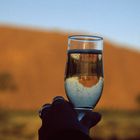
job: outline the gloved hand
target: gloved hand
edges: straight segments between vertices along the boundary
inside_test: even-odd
[[[45,104],[42,108],[40,112],[40,116],[42,120],[42,125],[40,129],[39,130],[39,140],[52,140],[57,139],[57,140],[61,139],[61,140],[65,139],[70,140],[68,139],[86,140],[90,139],[88,133],[89,133],[89,129],[95,125],[100,121],[101,117],[102,116],[98,113],[89,111],[86,114],[82,119],[81,121],[78,120],[76,111],[73,109],[73,105],[67,101],[62,97],[59,96],[54,98],[52,104]]]

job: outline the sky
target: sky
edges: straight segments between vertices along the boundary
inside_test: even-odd
[[[89,33],[93,35],[101,35],[101,36],[119,44],[123,44],[130,47],[132,49],[136,49],[140,50],[140,0],[0,0],[0,25],[6,24],[10,24],[14,25],[32,27],[46,29],[55,29],[65,31],[75,31]]]

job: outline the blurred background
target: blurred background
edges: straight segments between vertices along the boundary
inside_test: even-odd
[[[105,84],[103,93],[100,101],[95,110],[101,113],[103,117],[102,121],[97,126],[91,130],[91,135],[94,140],[129,140],[140,140],[140,25],[140,0],[73,0],[69,1],[65,0],[29,0],[0,0],[0,140],[7,140],[34,140],[38,140],[37,131],[41,124],[41,122],[38,116],[38,109],[45,103],[50,102],[54,96],[61,95],[65,97],[64,84],[64,75],[66,59],[67,39],[68,35],[77,34],[99,35],[104,37],[104,62]]]

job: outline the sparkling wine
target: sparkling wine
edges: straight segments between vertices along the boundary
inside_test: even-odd
[[[67,52],[68,58],[66,67],[65,78],[65,88],[67,96],[70,102],[72,102],[72,103],[76,109],[93,109],[97,103],[100,97],[102,92],[104,79],[103,76],[102,52],[101,50],[87,49],[80,49],[82,50],[76,49],[72,49],[74,50],[68,50],[68,54]]]

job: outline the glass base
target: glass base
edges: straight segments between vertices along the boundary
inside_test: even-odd
[[[78,117],[79,122],[81,119],[82,121],[82,119],[85,115],[86,113],[93,110],[93,108],[89,107],[75,107],[77,108],[73,108],[76,110]]]

